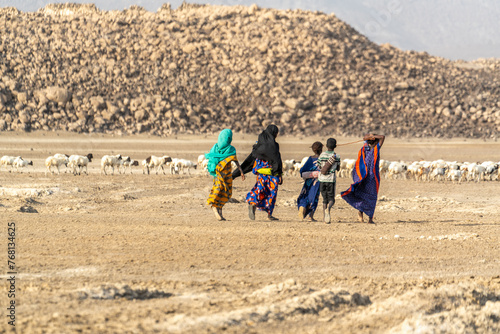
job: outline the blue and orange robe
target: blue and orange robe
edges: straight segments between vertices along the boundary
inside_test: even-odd
[[[221,208],[228,202],[232,195],[232,184],[233,180],[232,175],[232,161],[238,161],[236,155],[232,155],[219,162],[216,167],[215,171],[216,175],[213,180],[213,186],[207,200],[207,204],[217,208]]]
[[[369,217],[372,218],[374,214],[377,200],[380,183],[379,163],[380,161],[380,145],[378,144],[372,148],[366,143],[359,152],[353,173],[353,179],[354,183],[345,191],[341,193],[342,198],[349,204],[358,210],[364,213]]]
[[[258,159],[256,159],[252,170],[253,174],[257,175],[257,179],[256,183],[250,192],[246,195],[246,200],[248,204],[253,205],[260,210],[265,211],[270,215],[272,215],[275,205],[278,191],[279,177],[271,175],[265,175],[258,173],[258,170],[262,168],[273,168],[269,162]]]
[[[297,204],[298,208],[303,207],[305,208],[305,216],[310,215],[314,215],[318,205],[320,190],[320,183],[317,178],[312,178],[304,180],[304,184],[302,189],[297,200]],[[300,170],[300,174],[310,171],[320,171],[316,164],[317,158],[309,157],[309,158],[304,165]]]

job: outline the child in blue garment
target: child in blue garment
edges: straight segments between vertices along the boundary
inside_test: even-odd
[[[299,217],[302,219],[307,219],[311,221],[315,221],[314,214],[317,208],[320,191],[320,184],[318,180],[319,173],[319,169],[316,163],[322,151],[324,145],[320,142],[314,142],[311,148],[315,154],[309,157],[300,170],[300,174],[304,181],[303,187],[297,200],[297,204],[299,212]]]

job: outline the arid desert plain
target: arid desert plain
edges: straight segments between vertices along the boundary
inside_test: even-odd
[[[0,155],[20,155],[35,162],[20,172],[0,171],[0,195],[2,282],[7,278],[7,224],[15,222],[16,272],[16,328],[18,333],[422,333],[498,333],[500,326],[500,183],[496,181],[454,183],[446,181],[421,182],[399,179],[382,179],[374,225],[357,223],[355,211],[339,198],[335,204],[332,224],[323,224],[320,210],[316,213],[317,222],[304,222],[298,218],[295,202],[302,185],[299,176],[287,176],[279,190],[275,215],[280,221],[268,222],[260,211],[255,222],[248,218],[245,197],[256,179],[251,173],[245,181],[235,180],[233,199],[224,209],[227,221],[217,221],[205,202],[213,181],[198,170],[188,174],[143,174],[139,166],[130,174],[100,175],[100,158],[106,154],[123,154],[140,160],[152,154],[195,160],[215,143],[216,135],[168,137],[90,135],[48,132],[0,132]],[[382,159],[411,161],[439,159],[463,161],[499,160],[500,143],[491,141],[452,139],[442,141],[387,139],[382,151]],[[90,152],[96,157],[89,165],[89,174],[77,176],[67,173],[45,175],[44,159],[53,153],[86,154]],[[309,154],[311,142],[327,138],[278,137],[284,159],[300,159]],[[241,161],[248,154],[256,136],[235,133],[233,142]],[[2,284],[0,333],[14,332],[8,323],[8,284]],[[344,158],[356,158],[360,143],[338,147],[338,153]],[[337,192],[348,189],[350,178],[338,178]],[[337,138],[339,144],[351,142],[358,138]]]

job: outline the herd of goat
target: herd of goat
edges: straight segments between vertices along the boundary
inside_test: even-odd
[[[75,175],[88,174],[88,166],[94,158],[92,152],[85,156],[79,155],[70,155],[57,153],[45,159],[45,175],[55,173],[60,174],[62,166],[66,167],[66,172],[70,172]],[[170,168],[170,174],[189,173],[191,168],[197,169],[197,164],[189,160],[183,159],[172,158],[168,156],[150,156],[141,162],[143,174],[150,174],[151,170],[156,171],[156,175],[161,169],[165,175],[165,168]],[[107,175],[110,170],[113,175],[116,169],[118,173],[126,173],[128,169],[132,174],[132,166],[139,166],[139,161],[133,159],[128,156],[116,155],[106,155],[101,158],[101,174]],[[24,159],[20,156],[3,156],[0,160],[0,171],[5,165],[5,169],[11,171],[19,171],[28,166],[33,166],[32,160]]]
[[[386,178],[413,179],[417,181],[450,181],[455,182],[493,180],[500,180],[500,162],[486,161],[481,163],[477,162],[462,162],[438,160],[432,161],[417,161],[410,163],[396,161],[380,160],[380,174]],[[152,171],[157,174],[161,171],[164,175],[166,170],[170,170],[170,174],[191,174],[191,169],[197,169],[208,175],[207,169],[208,161],[203,154],[199,156],[197,163],[186,159],[171,158],[170,156],[150,156],[140,162],[127,156],[115,155],[106,155],[101,158],[101,174],[107,174],[110,170],[113,175],[116,169],[118,173],[126,173],[128,169],[132,174],[132,167],[142,165],[142,174],[148,174]],[[93,154],[89,152],[86,156],[78,155],[55,154],[45,159],[45,174],[56,172],[60,175],[62,165],[66,167],[66,171],[78,176],[83,172],[88,174],[88,165],[94,159]],[[19,156],[3,156],[0,160],[0,170],[5,166],[6,171],[10,167],[10,171],[19,171],[34,163],[30,160],[24,159]],[[293,160],[284,160],[283,165],[283,171],[285,175],[294,176],[299,176],[301,168],[307,159],[307,157],[300,162]],[[355,159],[342,159],[338,177],[350,177],[355,165]]]
[[[463,162],[438,160],[432,161],[417,161],[409,163],[397,161],[380,160],[379,169],[381,175],[388,179],[412,179],[418,181],[449,181],[456,182],[473,181],[477,182],[485,180],[500,180],[500,162],[487,161],[483,162]],[[293,160],[284,160],[283,167],[285,174],[296,175],[300,175],[300,169],[307,159],[307,157],[300,162]],[[356,159],[343,159],[338,174],[339,177],[351,178],[351,175],[355,166]]]

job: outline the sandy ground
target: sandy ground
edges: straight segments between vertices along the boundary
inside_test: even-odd
[[[374,225],[356,223],[356,212],[340,199],[335,204],[333,224],[299,221],[295,202],[302,185],[299,177],[286,177],[279,191],[275,215],[281,220],[269,223],[259,211],[255,221],[249,221],[244,197],[253,185],[254,177],[235,180],[234,201],[225,207],[226,222],[217,222],[205,203],[212,180],[197,171],[190,175],[143,175],[139,167],[130,175],[99,175],[99,161],[103,154],[120,154],[142,159],[151,154],[192,159],[207,151],[215,141],[216,136],[167,138],[119,137],[57,133],[0,133],[0,155],[20,155],[35,162],[21,173],[0,171],[0,216],[2,272],[0,332],[11,332],[8,315],[7,252],[8,222],[16,223],[16,328],[19,333],[259,333],[494,333],[500,332],[500,183],[496,181],[460,184],[382,179]],[[382,157],[389,160],[442,159],[464,161],[499,160],[500,143],[492,142],[457,140],[441,141],[404,141],[389,139],[382,150]],[[92,152],[97,159],[90,164],[89,175],[44,175],[43,162],[47,155],[57,153],[84,154]],[[280,137],[283,159],[300,159],[309,153],[311,142],[327,138],[300,138]],[[241,161],[249,151],[255,136],[235,134],[235,144]],[[360,143],[338,148],[342,158],[355,158]],[[350,179],[338,179],[337,191],[347,189]],[[357,140],[353,138],[338,138],[339,144]],[[20,212],[21,207],[31,207],[36,213]]]

